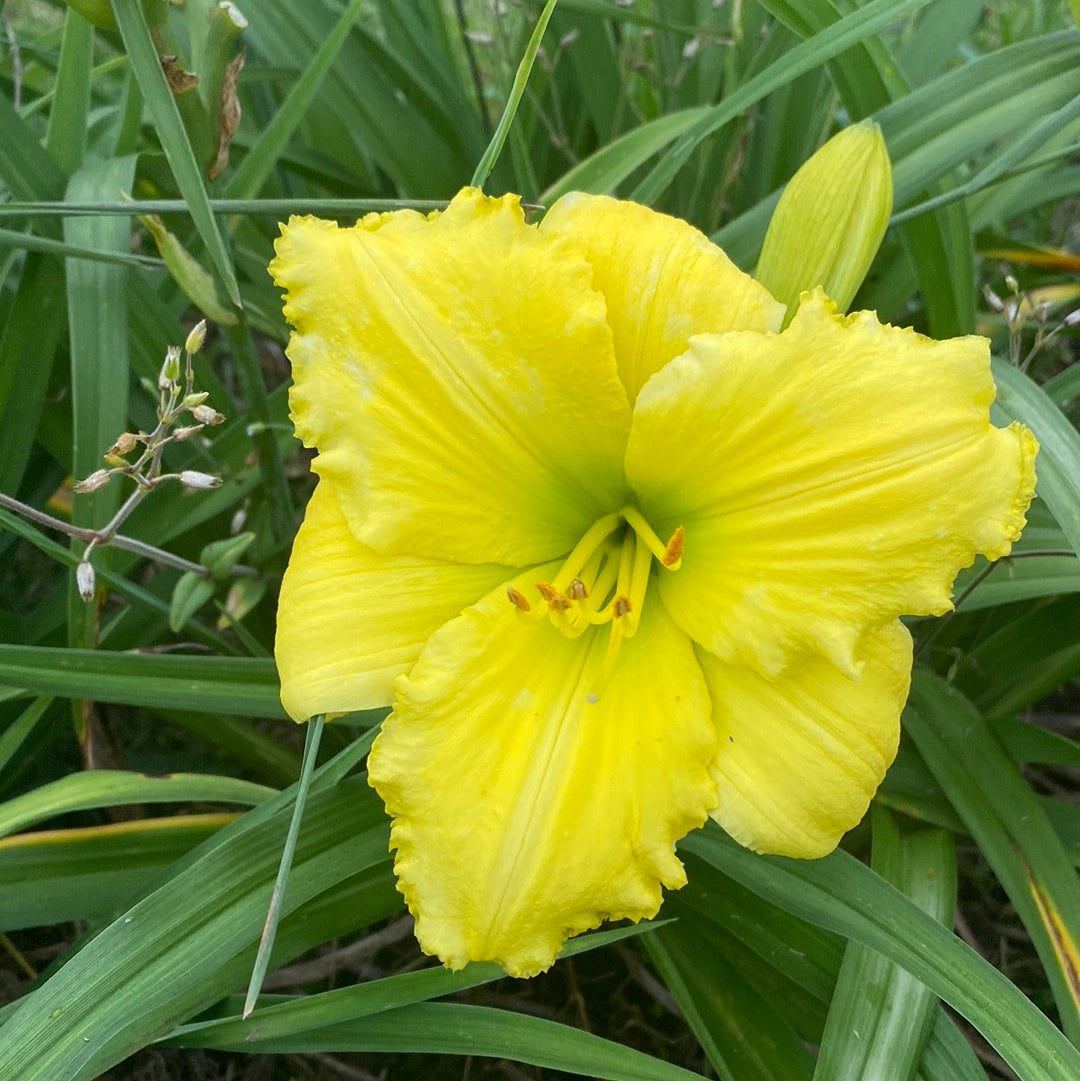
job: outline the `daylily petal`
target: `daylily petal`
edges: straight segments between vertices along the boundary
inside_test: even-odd
[[[395,819],[391,836],[400,888],[417,920],[416,933],[423,948],[456,969],[473,960],[493,960],[520,977],[549,967],[565,939],[609,919],[650,917],[661,903],[661,885],[678,889],[686,880],[673,844],[703,820],[716,801],[707,766],[716,753],[716,736],[704,683],[689,639],[675,628],[659,603],[646,605],[637,634],[623,643],[613,671],[594,703],[587,697],[599,688],[608,629],[594,628],[575,640],[565,637],[547,620],[525,623],[500,589],[434,634],[414,668],[398,682],[398,699],[370,755],[370,777]],[[551,564],[519,577],[514,587],[535,597],[531,582],[549,579],[555,568]]]
[[[854,649],[863,630],[906,614],[939,614],[951,608],[950,590],[955,574],[980,552],[992,560],[1006,554],[1021,531],[1033,492],[1035,440],[1021,425],[998,430],[988,423],[988,408],[994,394],[985,339],[970,337],[937,343],[908,330],[880,325],[871,312],[835,317],[830,303],[819,293],[805,295],[795,320],[781,335],[704,335],[649,382],[638,399],[627,455],[627,473],[642,512],[662,536],[682,524],[686,542],[680,570],[660,576],[663,601],[679,626],[720,658],[777,674],[791,652],[816,649],[851,674],[855,672]]]
[[[897,750],[899,719],[908,692],[911,664],[911,637],[901,623],[893,622],[865,637],[857,652],[860,674],[853,680],[823,658],[807,654],[797,659],[776,679],[765,678],[745,667],[727,664],[700,649],[698,654],[713,702],[721,744],[712,771],[717,783],[719,803],[712,815],[737,842],[757,851],[812,859],[831,852],[843,834],[861,819]]]
[[[287,293],[284,315],[295,328],[288,350],[295,382],[290,401],[297,432],[307,445],[319,448],[314,470],[334,482],[346,518],[357,538],[381,551],[469,562],[535,563],[563,554],[598,516],[619,505],[625,494],[621,465],[630,409],[617,375],[603,297],[591,287],[591,269],[580,255],[525,223],[516,197],[490,198],[466,188],[444,212],[426,217],[408,211],[368,216],[350,230],[313,218],[293,218],[283,231],[270,272]]]
[[[785,309],[758,282],[738,269],[724,253],[691,225],[640,205],[607,197],[573,193],[558,200],[539,226],[543,236],[559,236],[580,251],[594,268],[593,286],[607,298],[608,319],[613,331],[619,373],[632,403],[646,380],[670,360],[684,352],[691,335],[708,332],[779,330]]]
[[[346,523],[331,485],[321,480],[309,502],[281,588],[275,648],[283,705],[291,717],[302,722],[319,713],[340,713],[386,705],[392,701],[394,679],[413,665],[429,635],[514,572],[510,568],[489,564],[469,565],[382,555],[355,539]]]

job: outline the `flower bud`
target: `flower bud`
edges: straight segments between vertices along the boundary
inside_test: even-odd
[[[214,489],[221,486],[221,478],[194,470],[184,470],[179,473],[179,479],[181,483],[190,488],[204,490]]]
[[[194,326],[187,338],[185,344],[185,350],[190,356],[198,353],[204,344],[207,328],[206,320],[204,318]]]
[[[96,578],[93,567],[90,562],[83,560],[76,567],[76,582],[79,593],[82,599],[88,602],[92,600],[95,592]]]
[[[191,410],[192,414],[197,421],[202,424],[211,426],[221,424],[225,419],[224,415],[218,412],[209,405],[200,404],[195,406]]]
[[[111,474],[109,470],[103,469],[98,469],[82,480],[74,483],[73,488],[75,492],[82,494],[90,493],[98,490],[108,484],[111,478]]]
[[[201,423],[196,425],[176,428],[172,434],[173,440],[180,442],[188,439],[202,430],[203,426]]]
[[[170,345],[167,349],[166,357],[161,369],[158,380],[158,389],[167,390],[179,381],[180,373],[180,347]]]
[[[193,392],[184,397],[183,404],[185,408],[191,409],[204,403],[209,396],[208,392]]]
[[[787,321],[794,315],[801,292],[821,286],[842,311],[847,309],[868,271],[884,235],[892,209],[892,180],[888,153],[879,128],[873,122],[865,121],[840,131],[804,163],[785,188],[769,224],[756,273],[758,280],[780,301],[788,306]]]

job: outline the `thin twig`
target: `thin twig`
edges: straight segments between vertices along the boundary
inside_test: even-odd
[[[79,527],[34,508],[4,493],[0,493],[0,507],[7,509],[36,524],[55,530],[84,543],[100,546],[110,546],[206,578],[211,578],[211,571],[204,566],[139,540],[116,533],[108,536],[107,531],[113,523],[102,531]],[[233,574],[244,577],[259,578],[259,573],[255,568],[239,564],[232,569]]]

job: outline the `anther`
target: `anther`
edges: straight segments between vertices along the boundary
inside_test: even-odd
[[[553,602],[558,593],[556,589],[551,584],[544,582],[536,582],[535,586],[542,598],[550,604]]]
[[[679,526],[667,543],[662,559],[663,565],[670,569],[678,569],[685,546],[685,532],[683,527]]]
[[[612,613],[615,618],[620,618],[626,616],[632,609],[630,598],[620,595],[615,597],[612,603]]]
[[[588,597],[589,592],[584,582],[579,578],[574,578],[571,583],[567,591],[570,599],[575,601],[579,601]]]
[[[509,600],[517,609],[523,612],[531,612],[531,607],[524,595],[513,587],[509,586],[506,591]]]

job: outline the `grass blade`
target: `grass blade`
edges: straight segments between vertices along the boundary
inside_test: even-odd
[[[228,252],[209,205],[205,183],[174,98],[170,90],[140,4],[124,0],[112,0],[113,11],[139,86],[158,132],[162,147],[199,234],[230,298],[237,307],[241,305],[239,290]]]
[[[545,32],[558,0],[547,0],[530,37],[519,65],[502,115],[490,142],[477,165],[470,182],[473,187],[483,187],[492,171],[504,145],[523,95]]]

